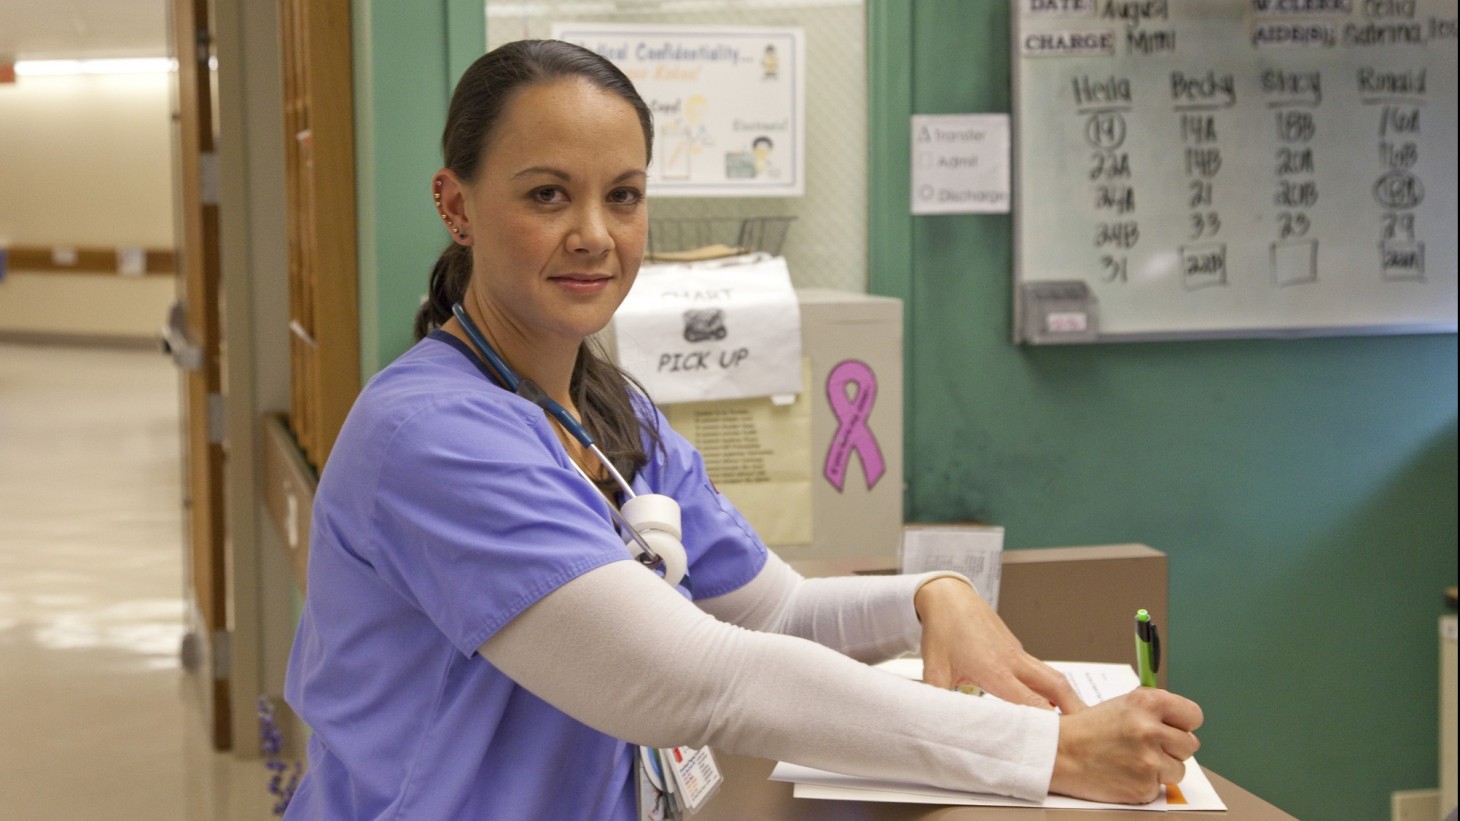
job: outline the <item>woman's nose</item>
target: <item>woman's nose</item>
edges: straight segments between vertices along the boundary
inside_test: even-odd
[[[602,208],[590,206],[579,209],[575,223],[568,236],[568,249],[571,253],[597,256],[607,252],[614,246],[614,240]]]

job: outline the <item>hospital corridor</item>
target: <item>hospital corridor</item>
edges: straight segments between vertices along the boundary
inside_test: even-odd
[[[0,816],[9,821],[207,821],[272,818],[272,804],[264,762],[211,751],[203,725],[197,674],[183,671],[180,650],[185,629],[182,477],[178,371],[170,360],[155,351],[0,343]]]

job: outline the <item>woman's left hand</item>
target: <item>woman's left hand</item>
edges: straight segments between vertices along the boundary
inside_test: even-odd
[[[1005,701],[1049,709],[1057,706],[1063,713],[1074,713],[1086,707],[1063,675],[1027,653],[991,607],[963,580],[943,576],[924,584],[915,595],[915,607],[922,624],[923,677],[925,682],[946,689],[972,684]]]

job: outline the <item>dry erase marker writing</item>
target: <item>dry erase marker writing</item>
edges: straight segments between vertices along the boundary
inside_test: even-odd
[[[1142,686],[1157,687],[1156,674],[1160,665],[1160,646],[1159,633],[1147,610],[1141,608],[1136,615],[1136,628],[1135,635],[1139,677]]]

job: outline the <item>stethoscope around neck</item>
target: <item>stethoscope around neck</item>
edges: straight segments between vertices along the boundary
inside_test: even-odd
[[[452,311],[478,353],[486,360],[501,387],[537,405],[556,420],[577,441],[597,458],[621,490],[625,500],[620,509],[608,504],[610,516],[628,538],[626,545],[640,563],[654,570],[662,570],[664,579],[672,586],[681,584],[692,592],[691,581],[687,572],[687,554],[681,542],[681,518],[679,506],[671,497],[660,494],[636,494],[623,476],[596,444],[593,438],[573,415],[552,399],[532,380],[517,376],[486,339],[458,301],[452,305]],[[570,462],[584,480],[597,491],[599,487],[577,462],[570,458]]]

